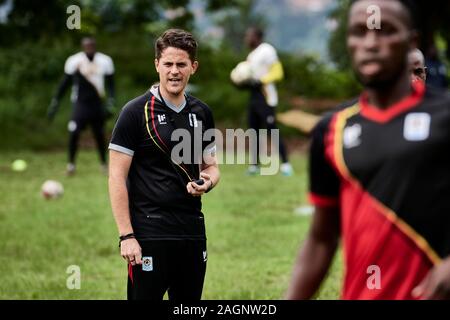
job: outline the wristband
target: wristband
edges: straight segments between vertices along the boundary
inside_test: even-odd
[[[130,233],[119,237],[119,247],[121,246],[121,242],[125,240],[135,238],[135,237],[134,233]]]
[[[205,193],[207,193],[211,191],[213,189],[214,185],[212,180],[209,181],[211,182],[209,187],[206,191]]]

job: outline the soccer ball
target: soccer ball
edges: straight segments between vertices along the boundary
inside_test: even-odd
[[[48,200],[50,199],[54,199],[58,198],[62,196],[64,192],[64,189],[61,183],[57,181],[52,180],[48,180],[43,183],[43,184],[41,188],[41,194],[44,198]]]
[[[246,61],[241,61],[243,62],[238,63],[236,67],[232,70],[230,75],[231,81],[237,85],[239,85],[248,80],[252,78],[252,72],[250,63]]]

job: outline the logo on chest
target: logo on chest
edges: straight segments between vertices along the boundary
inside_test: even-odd
[[[158,114],[157,116],[159,124],[167,124],[166,117],[166,115],[164,114]]]
[[[196,116],[196,114],[190,113],[189,114],[189,123],[191,127],[198,127],[198,122]]]
[[[361,143],[361,125],[359,124],[355,124],[353,125],[345,128],[343,134],[343,143],[344,147],[348,149],[351,148],[359,146]]]
[[[430,128],[431,118],[428,113],[410,113],[405,117],[404,126],[403,130],[404,138],[409,141],[422,141],[428,139],[430,132]]]

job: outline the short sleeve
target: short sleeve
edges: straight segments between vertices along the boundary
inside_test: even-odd
[[[116,123],[113,131],[111,140],[109,145],[109,149],[113,150],[133,156],[136,150],[139,140],[139,130],[140,126],[139,119],[138,115],[132,112],[131,106],[125,106],[122,110]]]
[[[113,60],[108,56],[107,55],[104,64],[104,71],[105,75],[110,75],[114,74],[114,67]]]
[[[65,63],[64,70],[65,74],[72,75],[76,73],[79,67],[80,61],[78,53],[77,55],[70,56],[66,61]]]
[[[274,47],[268,44],[265,46],[264,47],[263,55],[264,57],[264,61],[270,66],[279,61],[276,51]]]
[[[325,138],[331,118],[331,115],[323,119],[322,119],[312,132],[312,140],[309,157],[309,180],[310,188],[309,199],[313,205],[324,207],[335,206],[339,205],[339,200],[340,180],[336,172],[325,155]]]

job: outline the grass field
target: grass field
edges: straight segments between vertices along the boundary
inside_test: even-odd
[[[77,175],[69,178],[64,176],[65,152],[45,153],[0,153],[0,299],[124,299],[126,295],[126,265],[118,253],[116,228],[111,213],[107,190],[107,177],[100,172],[95,152],[83,150],[80,154]],[[237,165],[221,165],[222,180],[216,189],[203,198],[208,240],[208,264],[203,299],[281,299],[287,287],[298,246],[307,233],[310,217],[295,214],[293,209],[305,203],[306,181],[306,163],[304,155],[293,155],[292,160],[296,173],[295,177],[271,176],[250,177],[244,176],[245,166]],[[341,282],[341,258],[338,256],[327,279],[317,299],[338,299]],[[55,179],[64,183],[65,193],[63,198],[51,201],[44,200],[39,194],[40,186],[47,179]],[[70,290],[66,287],[67,269],[71,265],[78,265],[81,271],[81,289]],[[17,158],[26,159],[29,169],[21,173],[10,171],[10,163]]]

